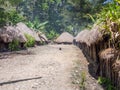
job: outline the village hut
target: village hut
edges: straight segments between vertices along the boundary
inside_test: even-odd
[[[83,38],[84,40],[83,35],[84,35],[89,31],[87,30],[82,30],[82,31],[78,33],[76,37],[74,38],[76,42],[76,45],[81,48],[83,47],[81,46],[82,44],[81,45]]]
[[[111,81],[112,79],[112,75],[111,77],[112,73],[112,66],[115,62],[117,58],[118,54],[118,51],[116,49],[112,48],[107,48],[109,49],[102,50],[99,54],[99,59],[100,57],[99,61],[100,60],[99,64],[100,68],[99,66],[100,70],[100,76],[106,77],[110,79]]]
[[[118,56],[119,58],[119,52],[115,49],[111,48],[107,48],[109,49],[106,49],[99,53],[100,61],[100,75],[110,79],[113,84],[116,88],[116,90],[119,90],[120,88],[120,62]]]
[[[86,30],[86,32],[85,30],[83,34],[82,32],[82,36],[79,40],[80,44],[84,54],[88,56],[89,53],[87,52],[89,51],[88,44],[89,40],[88,42],[89,36],[89,30]]]
[[[83,51],[85,55],[86,55],[90,58],[93,59],[93,51],[92,53],[93,49],[92,51],[93,48],[91,48],[91,34],[92,34],[90,30],[85,30],[81,31],[76,37],[76,40],[79,44],[80,42],[79,46]],[[90,61],[91,62],[93,63],[94,62]]]
[[[31,36],[35,39],[36,43],[37,44],[41,43],[41,40],[38,35],[35,31],[27,27],[24,23],[20,22],[21,23],[17,23],[16,28],[17,29],[23,34],[25,35],[26,34]]]
[[[99,63],[99,55],[98,55],[101,50],[108,48],[108,42],[106,42],[104,41],[105,35],[102,34],[100,30],[99,26],[95,25],[97,26],[94,26],[91,30],[87,30],[83,31],[85,30],[81,31],[76,37],[75,36],[76,42],[80,43],[80,45],[79,43],[80,47],[85,55],[90,58],[89,61],[91,63],[95,66],[97,67]],[[107,39],[109,39],[108,37]]]
[[[27,41],[25,37],[21,32],[20,34],[20,31],[15,29],[15,27],[11,26],[5,26],[2,28],[0,28],[0,44],[1,42],[0,46],[0,50],[7,50],[9,47],[9,43],[14,42],[12,41],[17,40],[20,44],[19,48],[22,48],[24,43]]]
[[[69,33],[67,32],[63,32],[55,41],[56,43],[61,44],[72,44],[73,42],[74,37]]]

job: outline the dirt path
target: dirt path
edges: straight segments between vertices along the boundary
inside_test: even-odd
[[[79,90],[79,87],[75,87],[77,86],[71,83],[72,81],[73,83],[72,79],[75,76],[72,74],[78,74],[73,71],[80,69],[79,68],[84,68],[82,69],[83,71],[85,70],[87,71],[87,62],[85,61],[86,62],[81,61],[86,59],[85,58],[81,51],[76,47],[72,45],[45,45],[47,46],[42,46],[27,50],[29,51],[27,52],[31,52],[31,53],[27,55],[24,52],[22,55],[18,54],[13,54],[8,56],[10,57],[4,59],[0,59],[0,90]],[[81,67],[80,67],[75,66],[77,65],[76,62],[80,62],[81,64]],[[94,89],[87,89],[90,90],[96,90]],[[63,50],[59,50],[60,47]],[[82,64],[86,63],[83,66]],[[77,67],[77,69],[75,69],[76,67]],[[95,89],[98,90],[100,89]],[[79,63],[78,65],[80,65]],[[79,80],[78,78],[77,80]],[[102,90],[101,88],[100,90]]]
[[[0,62],[0,90],[77,90],[71,84],[71,68],[73,68],[73,61],[78,59],[77,56],[76,50],[75,46],[59,45],[50,45],[46,46],[43,46],[35,48],[28,50],[33,53],[29,55],[19,55],[7,58],[8,59],[1,59]],[[59,50],[59,47],[63,48],[61,49],[63,50]]]

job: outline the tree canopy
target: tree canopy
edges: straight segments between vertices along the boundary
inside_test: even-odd
[[[47,34],[47,36],[51,39],[56,37],[56,36],[64,31],[67,31],[74,35],[85,28],[90,28],[90,25],[94,23],[95,22],[97,18],[97,14],[100,13],[101,8],[102,10],[104,0],[0,0],[0,26],[3,26],[7,24],[15,25],[16,23],[21,22],[21,21],[25,23],[30,27],[34,29],[39,31],[39,30]]]

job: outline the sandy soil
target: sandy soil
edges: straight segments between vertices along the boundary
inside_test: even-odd
[[[80,78],[79,76],[77,80],[75,74],[77,75],[79,73],[75,73],[77,72],[81,73],[81,72],[85,70],[88,77],[87,79],[90,81],[90,84],[88,85],[87,86],[95,84],[95,88],[99,86],[96,85],[96,80],[95,80],[89,75],[87,66],[88,64],[85,57],[84,56],[80,50],[80,49],[75,46],[71,45],[48,45],[44,46],[40,46],[35,48],[32,48],[27,51],[23,51],[11,53],[12,54],[6,53],[0,54],[0,90],[77,90],[81,89],[78,86],[81,81],[77,84],[73,84],[73,80],[75,83]],[[92,88],[94,89],[87,89],[90,90],[103,90],[101,89],[96,89]],[[94,83],[91,83],[93,79]],[[61,51],[60,49],[61,47]]]

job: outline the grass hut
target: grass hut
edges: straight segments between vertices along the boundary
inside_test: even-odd
[[[74,38],[76,42],[76,45],[81,48],[82,48],[82,42],[84,38],[83,39],[83,35],[85,35],[88,31],[89,30],[84,30],[80,32],[79,32],[77,36]]]
[[[100,41],[102,41],[102,36],[98,29],[94,29],[90,31],[89,35],[90,35],[89,39],[89,43],[88,43],[90,50],[89,48],[90,52],[89,51],[90,55],[89,53],[90,57],[94,60],[95,63],[96,61],[98,58],[97,59],[99,51],[99,47],[101,46],[100,43],[101,45]]]
[[[26,35],[26,34],[31,36],[35,39],[36,43],[37,44],[41,43],[41,40],[38,35],[35,31],[27,27],[24,23],[20,22],[21,23],[17,23],[16,28],[17,29],[23,34]]]
[[[117,89],[115,90],[119,90],[120,88],[120,61],[118,60],[116,59],[118,59],[118,55],[119,55],[118,51],[112,48],[107,48],[109,49],[106,49],[99,53],[100,61],[100,75],[102,76],[110,79],[112,83]]]
[[[18,48],[22,48],[23,47],[23,45],[27,41],[25,37],[22,33],[21,34],[20,31],[15,29],[15,27],[12,26],[4,26],[3,28],[0,29],[0,49],[1,51],[8,50],[10,46],[9,45],[10,45],[10,43],[12,44],[12,43],[17,44],[18,41],[19,46]],[[12,48],[13,46],[10,47]],[[16,42],[15,41],[16,41]],[[14,46],[15,47],[15,46]],[[17,48],[17,47],[16,48]]]
[[[100,60],[99,58],[100,62],[99,64],[100,68],[100,76],[106,77],[110,79],[111,81],[112,79],[112,66],[115,62],[117,58],[118,54],[117,50],[116,50],[112,48],[107,48],[109,49],[106,49],[100,52],[99,54]]]
[[[67,32],[63,32],[55,41],[56,43],[61,44],[72,44],[73,42],[74,37],[69,33]]]
[[[99,30],[101,29],[97,26],[95,26],[91,29],[93,30],[88,31],[90,30],[81,31],[76,37],[76,41],[80,43],[80,47],[81,47],[85,55],[89,56],[90,57],[89,62],[93,64],[93,66],[98,67],[99,61],[99,55],[98,55],[100,51],[106,48],[107,48],[108,43],[106,44],[105,44],[103,35],[102,34]]]

